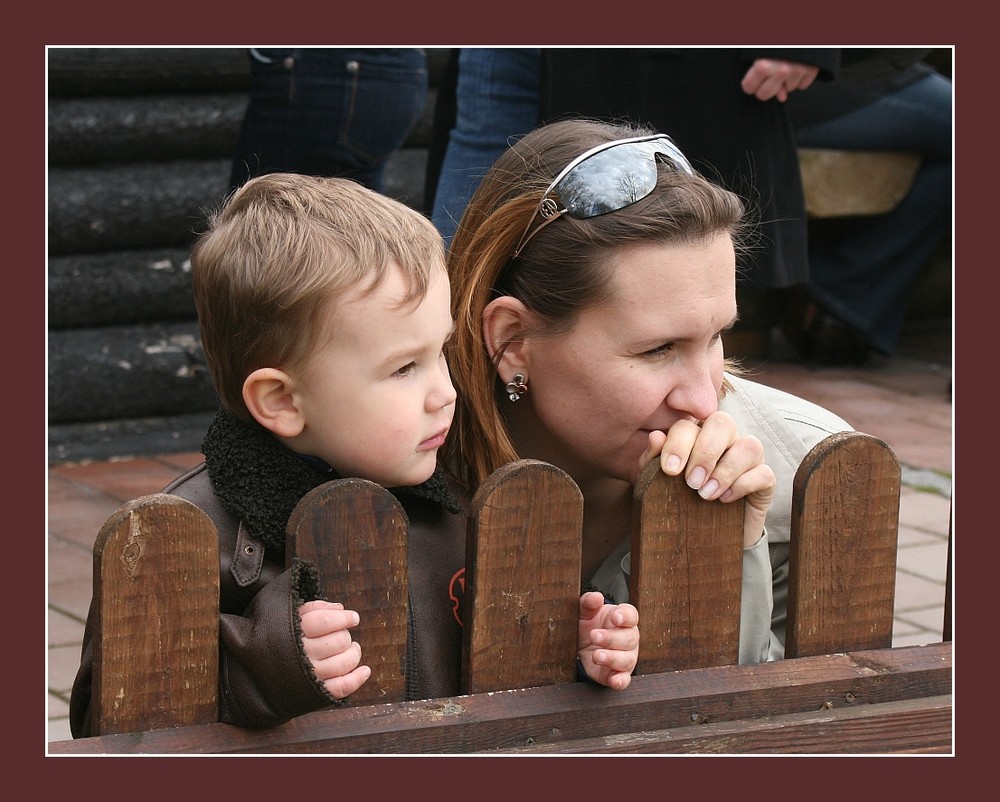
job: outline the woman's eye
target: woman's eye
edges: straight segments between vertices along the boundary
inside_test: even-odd
[[[655,358],[656,357],[665,356],[674,350],[675,346],[674,342],[666,343],[643,353],[643,356]]]
[[[642,356],[650,358],[664,357],[676,351],[678,347],[677,342],[671,341],[649,350],[643,353]],[[723,331],[713,335],[708,342],[708,347],[711,348],[720,343],[725,332]]]

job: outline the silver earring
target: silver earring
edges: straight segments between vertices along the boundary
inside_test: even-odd
[[[505,390],[508,394],[509,399],[513,402],[519,400],[520,396],[527,392],[527,383],[524,375],[519,373],[514,376],[512,380],[505,385]]]

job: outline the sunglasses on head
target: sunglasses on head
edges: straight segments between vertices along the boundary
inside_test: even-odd
[[[662,133],[607,142],[592,148],[574,159],[559,173],[546,190],[511,257],[516,258],[532,238],[546,226],[566,213],[577,219],[585,219],[620,210],[648,196],[656,186],[657,176],[656,154],[665,155],[678,172],[693,175],[694,171],[687,159],[669,136]],[[540,214],[543,221],[532,230],[532,224]]]

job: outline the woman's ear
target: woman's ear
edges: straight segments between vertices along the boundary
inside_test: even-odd
[[[288,438],[295,437],[302,432],[305,422],[296,394],[292,378],[286,372],[272,368],[261,368],[250,374],[246,379],[243,386],[243,399],[250,413],[257,422],[277,436]]]
[[[502,296],[490,302],[485,308],[483,314],[483,333],[485,346],[492,360],[496,360],[497,354],[502,353],[498,366],[500,377],[507,377],[527,372],[527,351],[524,335],[528,328],[529,311],[522,301],[510,296]]]

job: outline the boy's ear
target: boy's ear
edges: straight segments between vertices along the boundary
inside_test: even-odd
[[[509,296],[503,296],[492,301],[485,307],[483,315],[483,329],[484,343],[492,360],[503,349],[503,354],[498,365],[499,374],[505,381],[517,373],[527,373],[527,350],[524,337],[530,312],[521,300]]]
[[[243,399],[250,413],[257,422],[277,436],[288,438],[295,437],[301,433],[304,427],[304,418],[299,407],[292,378],[286,372],[273,368],[261,368],[250,374],[246,379],[243,386]]]

